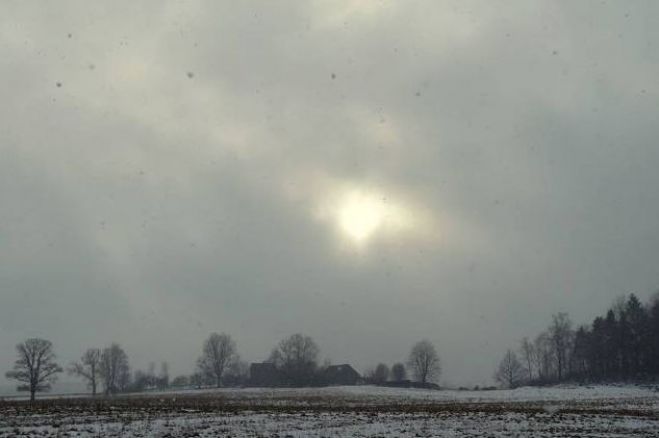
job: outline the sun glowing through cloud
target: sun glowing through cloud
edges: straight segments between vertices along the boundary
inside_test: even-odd
[[[341,240],[353,247],[364,249],[373,241],[401,237],[403,233],[413,229],[414,216],[411,210],[399,202],[394,201],[379,191],[356,186],[345,186],[333,193],[322,207],[319,213],[319,217],[333,223]]]
[[[372,197],[359,192],[353,192],[348,195],[343,203],[340,207],[338,213],[339,226],[344,233],[356,242],[360,243],[365,241],[375,233],[382,224],[385,218],[386,212],[382,201],[379,201]]]
[[[440,235],[439,230],[448,231],[446,221],[438,222],[435,212],[431,211],[413,193],[380,182],[376,185],[368,182],[345,180],[330,177],[322,173],[309,173],[296,175],[296,180],[308,181],[306,185],[287,184],[285,188],[287,195],[294,199],[310,198],[313,218],[332,232],[331,237],[340,253],[344,252],[364,254],[382,245],[393,245],[420,243],[433,246],[439,243]]]

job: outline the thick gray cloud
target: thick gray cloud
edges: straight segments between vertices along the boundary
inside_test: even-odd
[[[553,312],[567,309],[577,323],[586,322],[623,293],[650,294],[657,286],[659,187],[657,134],[659,7],[655,2],[616,3],[366,2],[82,2],[6,2],[0,5],[0,294],[0,365],[10,367],[15,343],[28,335],[51,338],[63,362],[75,359],[87,346],[121,342],[136,367],[167,359],[176,373],[191,371],[203,338],[212,330],[232,333],[245,360],[261,360],[280,338],[301,330],[315,337],[328,358],[365,367],[376,362],[403,360],[412,343],[424,336],[437,344],[444,364],[445,383],[487,383],[502,350],[542,329]],[[341,231],[343,204],[350,193],[366,196],[383,221],[365,242],[354,242]]]

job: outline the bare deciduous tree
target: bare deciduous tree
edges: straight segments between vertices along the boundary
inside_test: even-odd
[[[379,384],[383,383],[387,381],[389,377],[390,371],[387,365],[383,363],[379,363],[376,367],[367,369],[364,374],[368,382],[372,383]]]
[[[189,381],[190,385],[198,389],[200,389],[204,384],[204,378],[203,374],[199,371],[196,372],[189,376]]]
[[[118,388],[119,392],[124,392],[128,391],[131,384],[131,373],[127,357],[126,355],[126,360],[121,361],[119,365],[117,383]]]
[[[126,389],[130,379],[130,369],[128,363],[128,357],[124,350],[117,344],[114,344],[104,349],[101,354],[99,374],[104,385],[104,391],[106,395],[110,395]]]
[[[400,363],[397,363],[392,366],[391,370],[391,374],[394,381],[398,382],[402,381],[406,379],[406,370],[404,364]]]
[[[146,382],[146,386],[149,388],[155,388],[157,383],[157,379],[155,370],[156,366],[155,362],[151,361],[148,365],[147,371],[145,376]]]
[[[319,349],[316,343],[311,337],[300,334],[295,334],[281,341],[271,354],[270,359],[286,376],[292,384],[299,385],[309,384],[312,380],[317,366],[317,358],[319,353]]]
[[[525,363],[528,374],[528,379],[529,381],[533,380],[533,369],[536,359],[536,351],[533,343],[529,341],[528,337],[524,337],[521,342],[520,351],[523,359]]]
[[[224,380],[226,385],[231,386],[238,386],[246,384],[248,380],[249,376],[249,365],[245,362],[241,360],[237,354],[236,357],[232,362],[226,372]]]
[[[561,312],[552,316],[552,323],[549,329],[550,338],[554,349],[554,356],[556,360],[556,368],[558,381],[561,381],[566,370],[568,362],[568,355],[571,347],[573,336],[572,325],[567,313]]]
[[[236,358],[236,344],[229,335],[225,334],[212,333],[204,343],[202,355],[197,362],[198,367],[202,374],[213,380],[217,388],[221,387],[222,383],[222,378],[225,372]]]
[[[516,354],[512,350],[508,350],[499,365],[494,377],[498,382],[510,388],[514,388],[524,381],[526,371],[517,358]]]
[[[97,384],[98,384],[101,353],[100,349],[90,348],[82,355],[79,361],[71,364],[68,370],[69,374],[81,377],[87,380],[88,386],[92,391],[92,395],[95,396],[97,392]]]
[[[8,379],[16,380],[21,383],[17,388],[18,391],[30,391],[30,401],[34,401],[36,392],[48,391],[56,380],[58,373],[62,372],[62,368],[55,362],[56,356],[53,351],[52,343],[48,340],[37,338],[31,338],[15,346],[19,357],[15,362],[12,370],[5,373]]]
[[[376,367],[375,369],[372,377],[375,382],[379,383],[383,383],[387,381],[389,377],[389,373],[390,371],[387,365],[383,363],[379,363]]]
[[[174,377],[171,383],[171,386],[176,388],[179,387],[185,387],[189,385],[190,385],[190,380],[189,376],[183,375],[179,375],[175,377]]]
[[[416,379],[423,383],[437,379],[439,377],[441,370],[439,358],[435,348],[431,342],[427,340],[422,340],[413,346],[409,356],[408,365],[412,371]]]
[[[534,341],[534,347],[536,354],[536,367],[539,379],[545,381],[551,381],[554,377],[554,355],[550,337],[548,333],[544,332],[538,335]]]
[[[161,365],[160,373],[158,377],[157,385],[159,389],[164,389],[168,387],[169,387],[170,382],[169,371],[169,366],[167,362],[162,362]]]

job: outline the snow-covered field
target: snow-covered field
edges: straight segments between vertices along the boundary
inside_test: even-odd
[[[200,391],[183,391],[95,400],[87,398],[50,398],[41,401],[31,408],[24,402],[8,401],[0,403],[0,437],[19,436],[119,437],[266,436],[294,437],[363,436],[439,436],[462,437],[472,436],[505,437],[527,436],[540,437],[659,437],[659,393],[652,388],[621,386],[565,387],[486,391],[440,391],[362,386],[303,389],[235,389]]]
[[[244,401],[253,399],[291,402],[302,401],[315,398],[332,400],[340,399],[365,403],[395,403],[406,402],[413,403],[436,402],[548,402],[620,400],[632,399],[635,403],[641,400],[659,403],[659,387],[648,386],[614,385],[575,386],[569,385],[549,387],[523,387],[512,390],[443,390],[439,391],[433,390],[384,387],[365,385],[367,386],[345,386],[318,388],[259,388],[195,390],[188,393],[199,395],[204,394],[215,394],[231,400]],[[165,393],[172,396],[187,393],[187,391]]]

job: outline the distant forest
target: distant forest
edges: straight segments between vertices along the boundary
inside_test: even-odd
[[[653,380],[659,376],[659,293],[644,305],[633,293],[626,297],[620,297],[604,315],[596,317],[591,324],[574,328],[569,316],[565,313],[554,314],[548,328],[531,340],[527,337],[523,338],[517,351],[507,350],[494,376],[500,384],[511,387],[527,384],[543,385],[563,382],[596,383],[624,381],[639,382]]]

